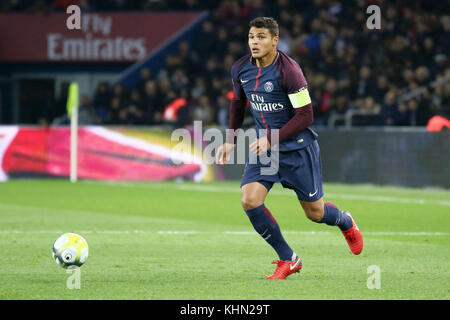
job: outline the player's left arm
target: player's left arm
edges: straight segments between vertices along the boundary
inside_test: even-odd
[[[308,95],[309,102],[303,102],[306,104],[294,106],[295,110],[295,114],[283,127],[279,129],[279,142],[285,141],[296,135],[304,130],[312,124],[314,119],[313,114],[313,110],[309,95],[306,88],[303,91],[307,92],[302,94]],[[292,99],[290,95],[291,103],[293,99],[297,99],[299,98],[294,96],[297,95],[301,92],[297,93],[293,93],[294,97]],[[271,142],[271,135],[269,138]]]
[[[279,130],[278,135],[279,133],[278,142],[280,143],[289,139],[304,130],[313,123],[313,110],[307,87],[297,92],[288,95],[296,112],[294,116],[281,128]],[[272,146],[274,146],[270,132],[266,136],[261,138],[250,145],[250,150],[259,155],[264,153]]]
[[[295,110],[295,114],[284,126],[279,129],[279,143],[287,140],[304,130],[313,123],[314,118],[313,115],[313,110],[306,80],[299,65],[291,61],[280,73],[283,88],[288,96],[292,106]],[[272,138],[270,134],[268,138],[270,142]]]

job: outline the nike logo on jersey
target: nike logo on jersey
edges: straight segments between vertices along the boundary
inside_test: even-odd
[[[249,81],[250,80],[246,80],[240,79],[241,83],[243,84]]]
[[[318,191],[317,189],[314,193],[309,193],[309,197],[312,197],[316,195]]]

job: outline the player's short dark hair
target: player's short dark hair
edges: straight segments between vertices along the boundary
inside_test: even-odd
[[[260,17],[253,19],[249,24],[249,28],[253,27],[258,28],[264,28],[268,29],[272,36],[272,37],[279,36],[279,27],[277,22],[274,18],[268,17]]]

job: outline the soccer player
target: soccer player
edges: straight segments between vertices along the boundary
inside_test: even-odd
[[[258,139],[250,145],[250,151],[260,156],[278,150],[279,156],[278,171],[274,174],[261,174],[261,170],[265,165],[260,162],[246,164],[241,182],[242,198],[242,206],[256,231],[271,245],[280,258],[272,263],[277,264],[275,272],[266,279],[284,279],[302,268],[302,262],[283,237],[278,223],[264,203],[268,193],[275,182],[280,182],[283,187],[294,190],[307,217],[317,223],[324,223],[331,226],[339,226],[352,252],[357,255],[362,251],[363,245],[362,235],[349,212],[343,212],[332,203],[323,201],[321,158],[316,133],[308,127],[313,123],[313,111],[306,81],[299,64],[276,48],[279,40],[279,30],[277,22],[273,18],[259,17],[249,23],[248,44],[251,52],[235,62],[231,71],[234,95],[230,108],[229,130],[237,131],[242,125],[248,100],[257,131],[264,130],[267,135],[258,135]],[[227,141],[217,149],[216,160],[217,164],[224,164],[230,160],[230,154],[236,145],[236,135],[227,135]],[[278,144],[276,137],[273,142],[272,129],[278,129]]]

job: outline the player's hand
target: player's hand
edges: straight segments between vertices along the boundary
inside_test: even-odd
[[[231,157],[231,153],[233,149],[234,149],[236,145],[231,143],[224,143],[223,145],[218,148],[215,159],[217,164],[222,165],[223,165],[230,161]]]
[[[267,138],[266,136],[255,141],[251,144],[250,145],[250,151],[258,155],[261,155],[267,152],[270,148],[270,143]]]

